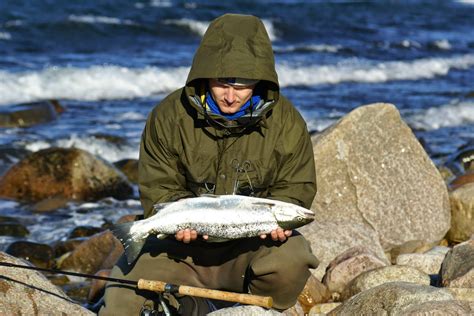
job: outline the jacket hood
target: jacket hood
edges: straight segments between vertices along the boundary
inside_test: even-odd
[[[275,65],[272,45],[263,23],[260,19],[254,16],[234,14],[226,14],[211,22],[195,54],[190,72],[187,79],[185,90],[193,106],[198,109],[198,113],[203,114],[202,101],[202,95],[207,89],[207,79],[225,77],[236,77],[260,80],[255,89],[260,95],[266,104],[259,112],[258,116],[263,116],[279,98],[279,87],[277,74],[275,70]]]

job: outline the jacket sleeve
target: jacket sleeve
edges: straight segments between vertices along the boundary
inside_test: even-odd
[[[278,164],[277,177],[273,184],[269,190],[269,198],[281,200],[299,205],[309,209],[316,194],[316,178],[314,157],[311,139],[304,121],[294,107],[283,124],[277,160]]]
[[[168,143],[173,141],[174,135],[177,131],[171,126],[167,126],[165,120],[159,119],[157,106],[150,114],[148,118],[142,135],[140,147],[140,153],[138,166],[140,197],[144,212],[144,217],[146,218],[154,214],[153,208],[153,204],[174,201],[182,198],[194,196],[192,192],[186,190],[186,184],[183,169],[180,165],[178,153],[172,150]]]

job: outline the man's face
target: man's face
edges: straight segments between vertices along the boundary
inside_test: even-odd
[[[215,79],[210,79],[209,81],[210,91],[213,98],[222,112],[226,114],[234,114],[251,98],[255,85],[242,87],[238,87],[222,83]]]

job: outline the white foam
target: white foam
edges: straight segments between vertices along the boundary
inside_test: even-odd
[[[190,30],[192,32],[202,37],[205,33],[208,27],[209,23],[210,22],[204,21],[199,21],[191,19],[183,18],[181,19],[170,19],[163,21],[164,24],[169,25],[174,25],[186,28]]]
[[[138,69],[115,66],[94,66],[87,68],[65,67],[51,67],[43,70],[14,73],[0,71],[0,104],[6,104],[28,102],[52,98],[94,101],[106,99],[127,99],[145,97],[172,91],[183,85],[189,71],[188,67],[167,68],[147,67]]]
[[[154,0],[150,1],[150,6],[157,7],[171,7],[173,5],[171,1],[169,0]]]
[[[423,112],[408,118],[407,119],[410,125],[416,128],[427,130],[432,130],[444,127],[451,127],[474,123],[474,101],[465,101],[461,102],[457,101],[453,101],[453,103],[438,107],[432,107]]]
[[[0,40],[10,40],[12,37],[10,33],[6,32],[0,32]]]
[[[10,20],[6,22],[5,22],[4,26],[7,27],[17,26],[21,26],[25,23],[21,20],[17,19],[13,20]]]
[[[108,65],[106,66],[92,66],[88,68],[66,67],[52,67],[37,71],[19,72],[11,73],[4,71],[0,71],[0,105],[35,101],[47,99],[68,99],[90,101],[117,99],[128,99],[148,97],[170,92],[184,85],[190,67],[161,68],[157,67],[130,68]],[[281,87],[296,86],[312,86],[320,84],[337,84],[343,82],[360,82],[373,83],[400,80],[415,80],[428,79],[445,75],[452,69],[467,69],[474,66],[474,53],[450,58],[429,58],[410,61],[392,61],[379,63],[352,58],[333,65],[300,65],[296,66],[288,64],[277,65],[277,71]]]
[[[457,2],[465,4],[474,4],[474,0],[457,0]]]
[[[429,79],[439,76],[445,75],[452,69],[466,69],[474,66],[474,53],[460,56],[448,58],[432,58],[420,59],[412,61],[393,61],[377,63],[358,59],[352,59],[346,60],[334,65],[311,65],[303,66],[283,65],[277,66],[278,75],[281,86],[309,86],[321,84],[337,84],[343,82],[360,82],[373,83],[400,80],[412,80]]]
[[[201,21],[185,18],[180,19],[169,19],[164,21],[163,23],[169,25],[174,25],[187,28],[192,32],[202,37],[205,33],[210,23],[209,21]],[[268,34],[271,41],[274,41],[278,39],[276,29],[271,21],[266,19],[262,19],[263,24],[264,24]]]
[[[140,113],[134,112],[129,111],[129,112],[122,113],[120,114],[116,117],[117,121],[138,121],[145,120],[146,118],[146,116]]]
[[[51,143],[44,141],[37,141],[26,144],[25,148],[34,152],[51,147],[74,148],[79,148],[101,157],[110,162],[115,162],[124,159],[138,159],[138,145],[118,144],[111,143],[104,139],[91,136],[89,137],[80,137],[76,135],[73,135],[68,138],[58,139]]]
[[[412,48],[410,47],[416,48],[420,48],[423,46],[420,43],[412,40],[407,39],[403,39],[399,44],[401,46],[405,48]]]
[[[102,24],[123,25],[136,25],[136,23],[130,20],[123,20],[118,18],[112,17],[103,16],[85,15],[69,15],[68,20],[71,21],[79,23],[94,24]]]
[[[274,46],[274,51],[280,53],[288,53],[298,51],[318,52],[337,53],[341,48],[342,50],[342,46],[338,45],[318,44],[312,44],[308,45],[293,45],[278,47],[280,46]]]
[[[433,42],[433,46],[441,50],[450,50],[452,47],[448,40],[444,39],[442,40],[438,40]]]
[[[272,42],[277,40],[278,38],[277,33],[278,33],[272,21],[267,19],[262,19],[262,21],[267,31],[269,38]]]

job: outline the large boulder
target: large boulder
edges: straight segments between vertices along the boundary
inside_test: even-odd
[[[442,239],[450,226],[450,212],[447,188],[439,172],[408,126],[403,121],[394,105],[379,103],[360,107],[348,114],[335,124],[313,138],[318,191],[312,206],[316,213],[317,221],[344,219],[368,225],[378,233],[382,246],[388,250],[414,240],[430,242],[436,242]]]
[[[95,314],[72,301],[64,292],[47,280],[45,276],[36,271],[0,266],[0,304],[0,315],[9,315],[13,316],[28,315],[93,315]],[[0,262],[6,262],[21,265],[28,265],[25,262],[1,252],[0,253]]]
[[[132,187],[123,174],[110,164],[103,160],[83,150],[75,148],[50,148],[33,153],[9,169],[0,180],[0,197],[13,199],[26,202],[36,202],[53,197],[61,197],[76,200],[95,200],[109,196],[121,199],[129,197],[133,192]]]

